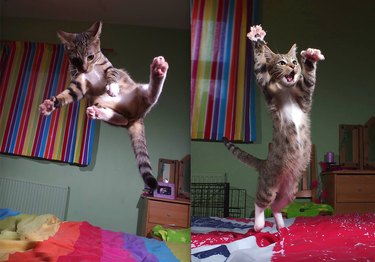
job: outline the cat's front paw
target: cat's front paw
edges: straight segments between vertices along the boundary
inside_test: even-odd
[[[98,108],[94,106],[91,106],[87,108],[86,111],[87,116],[91,119],[97,119],[99,118],[99,114],[100,112]]]
[[[301,56],[305,58],[314,62],[320,61],[321,60],[325,60],[325,58],[324,56],[319,49],[309,48],[306,50],[301,51]]]
[[[163,56],[159,56],[154,58],[150,66],[151,71],[153,76],[155,76],[159,78],[161,78],[165,77],[169,67],[168,63],[165,60]]]
[[[112,83],[106,86],[107,94],[112,97],[115,97],[119,95],[120,89],[119,84],[117,83]]]
[[[255,25],[257,26],[253,26],[250,28],[250,32],[247,35],[247,36],[250,40],[254,42],[258,42],[265,43],[264,38],[266,34],[266,32],[262,29],[261,25]]]
[[[46,101],[45,99],[43,103],[39,105],[39,111],[41,115],[46,116],[50,115],[55,109],[54,105],[54,101],[47,99]]]

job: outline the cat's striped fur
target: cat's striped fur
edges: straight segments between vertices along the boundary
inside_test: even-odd
[[[255,230],[260,231],[264,226],[264,209],[270,206],[279,229],[285,226],[281,214],[281,209],[293,200],[298,189],[298,185],[301,175],[306,169],[310,160],[311,141],[310,136],[310,113],[312,102],[312,96],[314,91],[316,79],[316,66],[318,59],[323,61],[324,57],[319,50],[310,48],[301,52],[301,64],[297,63],[296,46],[294,44],[287,54],[274,54],[263,39],[265,32],[260,26],[253,26],[248,36],[253,44],[255,68],[254,69],[257,83],[264,94],[267,106],[273,118],[273,133],[272,144],[266,160],[260,159],[242,150],[224,138],[225,145],[239,160],[256,169],[259,173],[255,204]]]
[[[90,118],[102,120],[114,125],[126,127],[131,138],[133,148],[140,173],[146,185],[153,189],[157,188],[157,182],[153,175],[150,161],[147,149],[143,119],[146,115],[156,103],[162,91],[168,68],[168,64],[163,57],[159,56],[154,58],[150,66],[150,82],[147,84],[141,84],[134,82],[124,70],[115,68],[100,50],[100,37],[102,24],[100,21],[93,24],[87,31],[80,33],[70,33],[59,31],[58,36],[64,45],[70,64],[71,80],[69,86],[61,93],[51,98],[44,101],[39,108],[42,115],[50,115],[55,109],[86,97],[90,105],[87,109],[87,114]]]

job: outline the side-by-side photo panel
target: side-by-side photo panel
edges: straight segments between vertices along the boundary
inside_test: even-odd
[[[375,112],[374,91],[368,57],[375,38],[370,32],[374,26],[369,9],[375,5],[368,1],[360,6],[353,1],[338,4],[333,2],[315,3],[288,1],[263,1],[251,0],[229,1],[205,1],[193,0],[191,8],[191,211],[191,261],[346,261],[360,259],[370,261],[374,259],[375,184],[374,159],[375,145],[374,134]]]

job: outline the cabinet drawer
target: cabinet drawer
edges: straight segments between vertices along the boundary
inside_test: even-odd
[[[149,211],[148,222],[157,224],[173,226],[182,227],[188,228],[189,220],[188,216],[189,212],[188,208],[189,209],[188,205],[184,205],[173,203],[162,202],[156,201],[149,201]]]
[[[375,176],[371,175],[340,175],[336,177],[336,196],[337,202],[375,202]]]
[[[335,207],[335,214],[340,214],[356,212],[356,213],[360,213],[375,212],[375,203],[337,203]]]

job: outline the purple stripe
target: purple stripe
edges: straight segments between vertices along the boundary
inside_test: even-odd
[[[138,261],[157,262],[159,261],[155,255],[148,253],[143,238],[141,238],[137,236],[129,234],[124,234],[124,249],[131,250],[135,260]]]

